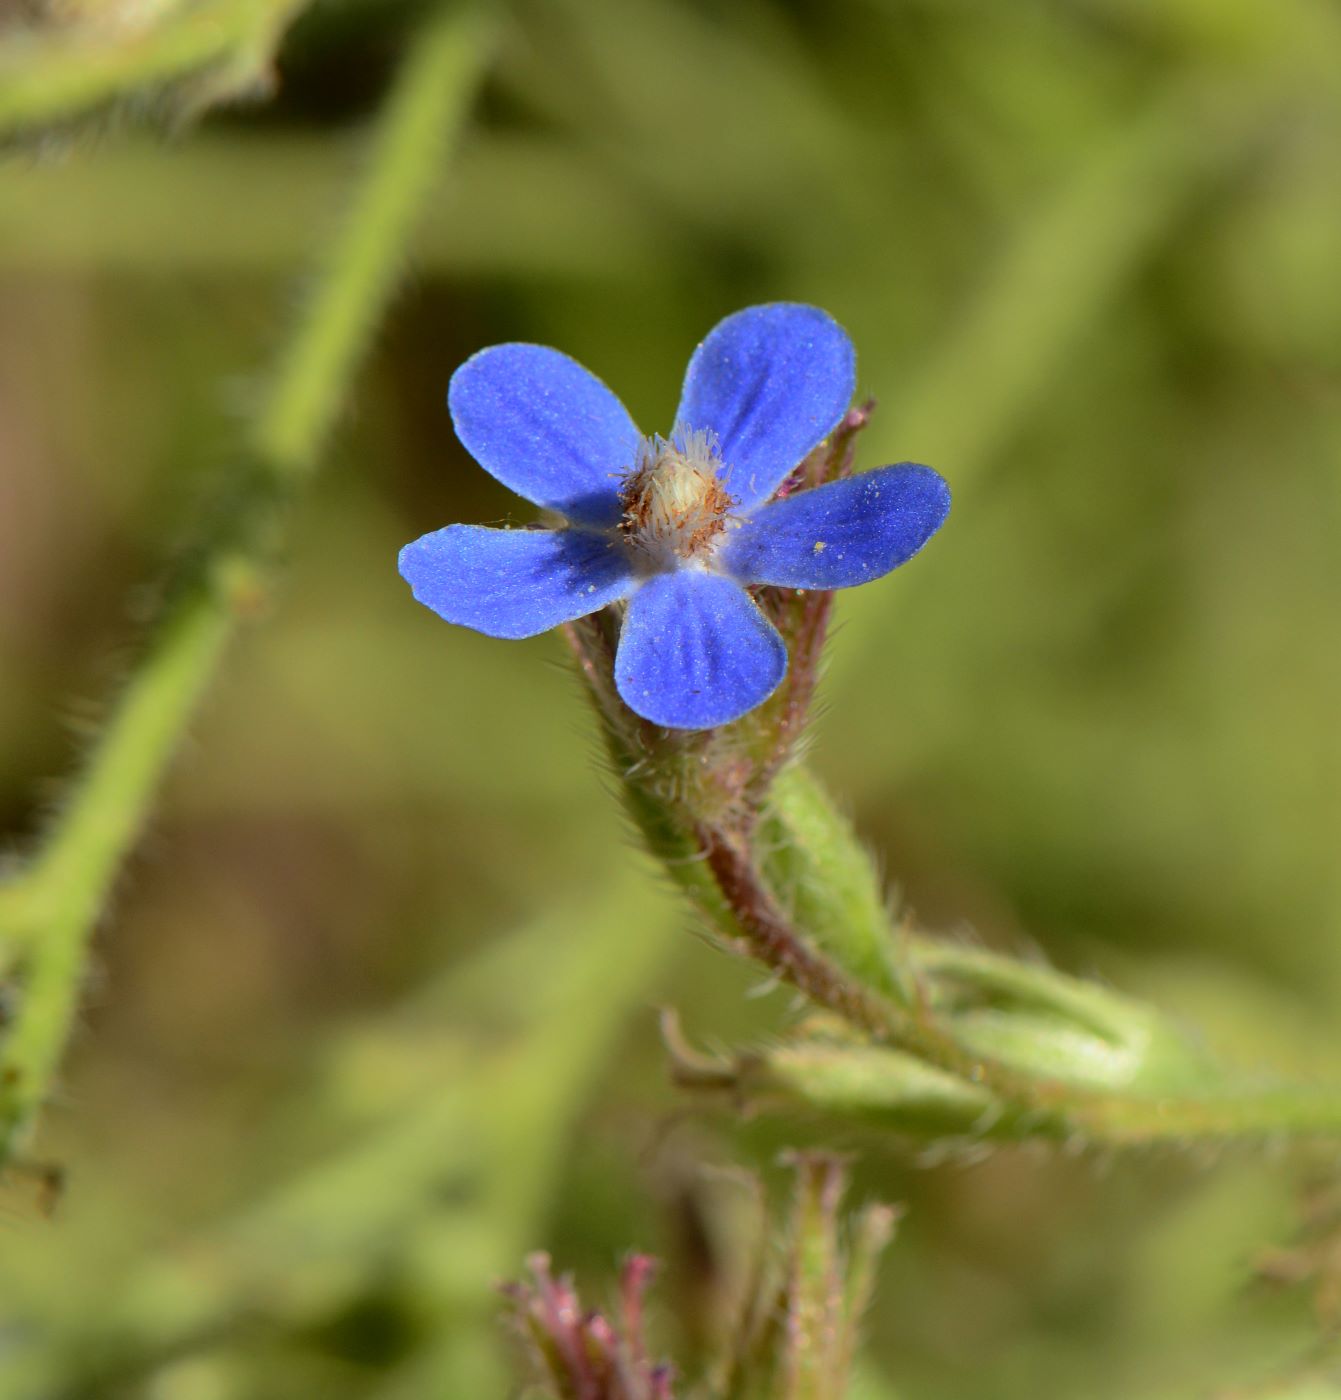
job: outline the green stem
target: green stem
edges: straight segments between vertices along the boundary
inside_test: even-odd
[[[311,472],[375,324],[390,297],[421,202],[469,108],[489,49],[487,28],[474,9],[451,9],[429,23],[410,54],[385,113],[368,178],[358,193],[280,365],[249,445],[249,460],[237,483],[237,498],[172,605],[94,749],[89,765],[30,873],[8,891],[1,907],[0,946],[27,948],[27,978],[17,1018],[0,1052],[0,1146],[12,1147],[39,1107],[62,1054],[77,1005],[89,940],[122,863],[144,825],[160,780],[239,620],[248,611],[274,550],[289,492]]]
[[[337,1135],[259,1200],[167,1247],[136,1255],[113,1296],[69,1312],[61,1330],[25,1338],[0,1367],[0,1400],[34,1396],[63,1400],[149,1388],[148,1374],[165,1360],[210,1342],[232,1343],[258,1328],[302,1331],[338,1315],[395,1262],[395,1273],[416,1300],[417,1316],[441,1318],[443,1346],[457,1351],[493,1331],[491,1284],[512,1270],[533,1239],[560,1177],[559,1164],[575,1118],[628,1017],[641,1005],[678,936],[678,922],[659,909],[640,920],[638,940],[626,938],[636,882],[619,879],[594,900],[558,906],[439,975],[375,1025],[333,1040],[319,1058],[294,1119],[320,1121]],[[395,1066],[390,1093],[382,1076],[372,1100],[352,1102],[349,1087],[366,1061]],[[485,1387],[420,1393],[501,1395],[502,1381]]]
[[[0,138],[32,129],[71,122],[125,97],[136,96],[216,70],[227,76],[224,91],[240,91],[263,80],[279,35],[309,0],[213,0],[188,7],[149,30],[111,37],[102,29],[92,36],[79,29],[23,39],[10,38],[0,69]]]
[[[278,473],[304,475],[317,464],[317,446],[325,439],[367,344],[403,270],[403,254],[419,214],[440,174],[447,147],[459,130],[481,78],[485,56],[491,50],[492,23],[478,6],[453,6],[427,29],[411,52],[384,114],[382,135],[356,209],[335,238],[302,321],[280,361],[273,391],[256,428],[256,447]]]
[[[1145,109],[1091,149],[1052,195],[1034,203],[978,294],[889,414],[906,444],[936,443],[938,459],[953,465],[955,490],[962,490],[1018,430],[1033,407],[1044,401],[1075,341],[1204,189],[1243,166],[1271,130],[1271,118],[1297,96],[1272,73],[1251,81],[1237,74],[1230,80],[1197,71],[1162,90]],[[1032,347],[1028,356],[1016,352],[1022,343]]]
[[[709,849],[709,866],[755,957],[862,1034],[844,1044],[812,1034],[741,1062],[737,1070],[696,1076],[707,1087],[775,1089],[842,1117],[861,1118],[915,1134],[1078,1139],[1115,1145],[1341,1135],[1341,1094],[1332,1089],[1238,1080],[1199,1051],[1156,1008],[1041,966],[903,931],[895,940],[867,854],[815,779],[796,766],[779,776],[757,853],[731,847],[732,865]]]
[[[1283,1085],[1260,1088],[1215,1087],[1198,1096],[1155,1097],[1099,1096],[1079,1106],[1072,1116],[1078,1131],[1106,1144],[1116,1146],[1136,1146],[1167,1142],[1181,1143],[1323,1138],[1334,1140],[1341,1135],[1341,1096],[1335,1089]]]
[[[1204,1144],[1314,1138],[1335,1140],[1341,1133],[1341,1095],[1329,1090],[1287,1086],[1237,1087],[1222,1078],[1174,1096],[1071,1088],[1044,1113],[1033,1110],[1026,1093],[1005,1096],[986,1083],[932,1065],[928,1056],[880,1045],[807,1036],[716,1066],[681,1068],[685,1046],[675,1047],[677,1083],[704,1091],[724,1092],[750,1103],[800,1103],[830,1119],[923,1140],[1073,1141],[1115,1147]]]
[[[26,895],[17,932],[33,938],[20,1010],[0,1052],[0,1154],[41,1103],[63,1050],[77,1003],[89,939],[122,858],[143,825],[157,781],[231,634],[232,618],[208,592],[198,592],[163,627],[155,645],[129,685],[112,720],[95,749],[78,792],[59,823],[29,881],[17,888]]]
[[[1238,171],[1270,137],[1273,117],[1298,99],[1295,87],[1270,73],[1251,80],[1237,73],[1229,80],[1197,71],[1158,94],[1146,110],[1085,153],[1073,175],[1050,196],[1034,202],[979,291],[896,401],[887,404],[886,421],[898,425],[900,451],[945,466],[958,496],[965,500],[988,468],[1055,388],[1074,345],[1204,191]],[[857,668],[862,658],[877,655],[890,618],[885,610],[856,608],[844,615],[845,646],[834,657],[835,678]]]

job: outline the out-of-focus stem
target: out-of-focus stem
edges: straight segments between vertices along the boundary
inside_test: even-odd
[[[215,70],[230,77],[229,88],[239,90],[263,77],[279,35],[309,0],[208,0],[203,4],[188,5],[148,30],[118,35],[99,25],[92,34],[82,27],[23,37],[10,36],[0,63],[0,137],[74,121],[122,98],[146,94]]]
[[[557,1163],[594,1076],[614,1052],[620,1026],[645,1000],[676,939],[674,922],[658,910],[640,921],[637,941],[626,937],[633,883],[615,877],[599,895],[560,905],[441,973],[373,1025],[341,1034],[319,1053],[303,1098],[321,1122],[338,1126],[337,1140],[236,1211],[140,1255],[96,1307],[68,1311],[57,1333],[24,1330],[0,1365],[0,1400],[66,1400],[151,1390],[150,1374],[167,1359],[220,1340],[317,1327],[361,1297],[394,1255],[422,1307],[444,1317],[443,1347],[462,1346],[461,1325],[491,1307],[490,1288],[533,1241],[556,1181]],[[406,1395],[491,1396],[506,1393],[501,1377],[479,1387],[415,1385]],[[365,1055],[380,1067],[374,1081],[363,1081]],[[464,1196],[452,1188],[465,1178],[481,1184]],[[453,1027],[445,1040],[426,1027]]]
[[[90,761],[34,864],[6,893],[0,916],[0,956],[20,954],[26,962],[18,1013],[0,1051],[0,1153],[13,1146],[44,1098],[63,1051],[78,1000],[89,939],[118,871],[149,814],[155,792],[239,619],[252,610],[275,550],[289,496],[318,463],[322,445],[375,325],[394,287],[419,206],[471,104],[489,47],[489,29],[474,9],[450,9],[429,23],[409,54],[380,126],[369,169],[277,369],[239,471],[231,502],[174,597],[93,751]]]
[[[491,50],[494,25],[481,4],[471,1],[448,6],[424,31],[410,50],[382,118],[380,134],[355,205],[321,263],[306,308],[276,368],[273,390],[258,421],[254,438],[257,454],[279,474],[304,476],[318,464],[318,454],[376,326],[402,275],[404,253],[433,184],[441,178],[444,160],[470,109]]]

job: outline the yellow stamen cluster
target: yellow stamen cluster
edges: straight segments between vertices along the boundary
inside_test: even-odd
[[[619,527],[627,539],[661,565],[709,556],[727,525],[731,507],[735,504],[719,477],[722,466],[712,434],[704,431],[677,431],[669,440],[658,437],[648,438],[641,446],[635,468],[625,477],[620,493],[625,512]]]

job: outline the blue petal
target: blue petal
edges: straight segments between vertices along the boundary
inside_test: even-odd
[[[579,530],[503,530],[455,524],[422,537],[402,549],[398,564],[416,599],[449,621],[495,637],[515,639],[534,636],[564,622],[590,613],[623,596],[632,583],[632,570],[624,547],[606,536]]]
[[[783,639],[738,583],[719,575],[683,571],[652,576],[631,598],[622,628],[615,664],[615,679],[620,694],[633,711],[654,723],[674,728],[703,729],[732,721],[760,704],[774,691],[786,672],[787,654]]]
[[[950,508],[950,491],[943,479],[930,467],[902,463],[833,482],[766,504],[731,534],[718,558],[719,566],[743,583],[817,589],[848,587],[880,577],[916,554],[944,521]]]
[[[551,348],[512,342],[479,351],[456,370],[448,388],[448,405],[458,437],[474,458],[499,481],[529,501],[559,511],[575,522],[603,527],[619,520],[618,478],[632,469],[641,436],[624,406],[602,382],[574,360]]]
[[[726,484],[744,511],[767,499],[793,468],[834,429],[850,405],[855,385],[855,354],[845,331],[819,308],[793,303],[774,303],[745,309],[720,322],[694,352],[687,369],[676,424],[715,432],[722,458],[730,470]]]

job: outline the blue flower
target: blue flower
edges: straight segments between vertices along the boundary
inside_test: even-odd
[[[841,422],[855,391],[855,356],[847,335],[825,312],[801,304],[775,303],[745,309],[721,321],[692,354],[671,437],[643,437],[614,393],[574,360],[549,347],[518,343],[485,348],[463,364],[451,379],[447,402],[460,441],[481,465],[508,488],[563,519],[556,529],[499,529],[457,524],[425,535],[400,551],[400,570],[418,600],[450,622],[502,639],[529,637],[617,602],[624,604],[615,668],[618,692],[636,714],[663,726],[698,730],[732,721],[766,700],[788,668],[785,642],[746,589],[755,585],[826,590],[870,582],[910,559],[942,524],[951,500],[944,480],[930,468],[912,464],[885,467],[770,500],[794,468]]]

